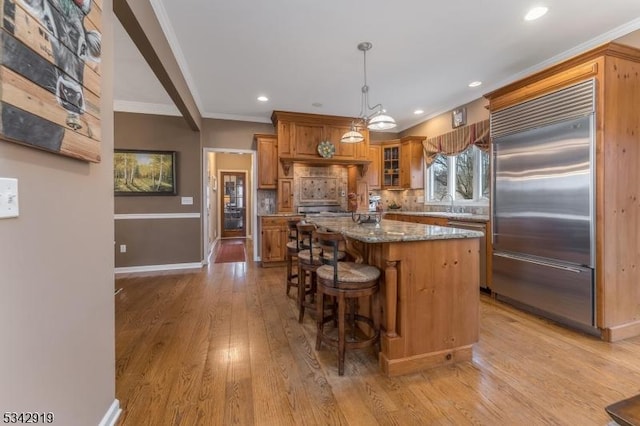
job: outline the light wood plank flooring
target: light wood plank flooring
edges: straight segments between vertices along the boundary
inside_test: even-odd
[[[315,323],[309,314],[300,326],[293,299],[285,297],[284,267],[264,269],[252,262],[213,264],[199,271],[118,278],[115,286],[122,289],[116,296],[116,395],[124,411],[118,425],[405,425],[605,425],[611,422],[603,407],[640,392],[640,338],[612,344],[569,330],[482,296],[480,342],[474,346],[473,361],[390,379],[380,374],[373,349],[347,353],[344,377],[337,375],[337,354],[330,348],[315,352]]]

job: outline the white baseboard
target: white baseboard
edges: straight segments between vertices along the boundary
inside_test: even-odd
[[[119,267],[115,268],[115,274],[130,273],[145,272],[166,271],[170,270],[191,269],[200,269],[203,265],[203,261],[199,262],[186,263],[172,264],[150,265],[127,267]]]
[[[116,423],[122,411],[119,405],[119,400],[115,398],[113,402],[103,417],[98,426],[115,426]]]

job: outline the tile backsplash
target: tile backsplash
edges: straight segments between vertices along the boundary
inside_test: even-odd
[[[276,212],[277,208],[277,190],[266,190],[258,189],[257,192],[257,214],[259,215],[272,214]]]
[[[343,166],[333,166],[315,167],[297,163],[293,167],[293,177],[294,211],[301,205],[339,204],[342,209],[346,210],[347,206],[348,170]]]
[[[389,204],[395,203],[402,206],[402,211],[446,211],[448,206],[445,204],[424,204],[425,190],[372,190],[369,194],[381,196],[381,203],[386,211]],[[467,205],[454,203],[455,210],[476,214],[489,215],[489,205]]]

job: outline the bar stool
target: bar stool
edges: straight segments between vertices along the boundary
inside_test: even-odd
[[[290,287],[298,287],[298,278],[297,267],[296,269],[296,273],[293,273],[293,262],[295,258],[297,264],[298,257],[298,253],[300,250],[300,246],[298,238],[298,234],[297,225],[300,221],[300,219],[296,219],[287,221],[288,229],[288,241],[286,245],[287,249],[286,254],[286,295],[289,296]]]
[[[299,250],[298,253],[298,293],[299,323],[303,323],[304,314],[307,307],[315,310],[316,306],[315,302],[316,294],[316,269],[324,264],[321,259],[322,251],[321,247],[317,244],[315,236],[316,228],[313,224],[301,222],[297,224]],[[345,252],[339,250],[336,255],[341,259],[347,256]],[[309,283],[306,282],[307,274],[309,277]],[[307,302],[309,295],[311,300]]]
[[[381,274],[380,270],[374,266],[352,262],[340,261],[337,254],[339,245],[345,238],[340,234],[317,231],[316,235],[323,252],[320,257],[324,264],[316,269],[317,285],[317,312],[323,313],[317,316],[317,327],[316,350],[320,350],[323,342],[327,344],[338,348],[338,375],[344,375],[344,362],[346,349],[354,349],[372,346],[378,344],[380,332],[379,278]],[[334,337],[325,332],[324,323],[335,320],[334,315],[324,316],[324,303],[325,295],[336,297],[337,309],[338,337]],[[358,312],[358,298],[369,298],[371,314],[368,316]],[[371,334],[367,336],[357,330],[359,322],[371,328]],[[348,324],[350,333],[347,339],[346,328]]]

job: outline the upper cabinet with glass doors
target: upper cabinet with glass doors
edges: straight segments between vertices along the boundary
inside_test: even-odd
[[[398,139],[394,141],[388,141],[383,143],[382,152],[382,185],[384,189],[401,189],[400,178],[400,144]]]
[[[383,189],[422,189],[424,186],[424,164],[422,152],[422,141],[426,138],[421,136],[409,136],[399,139],[382,142],[382,183]]]

